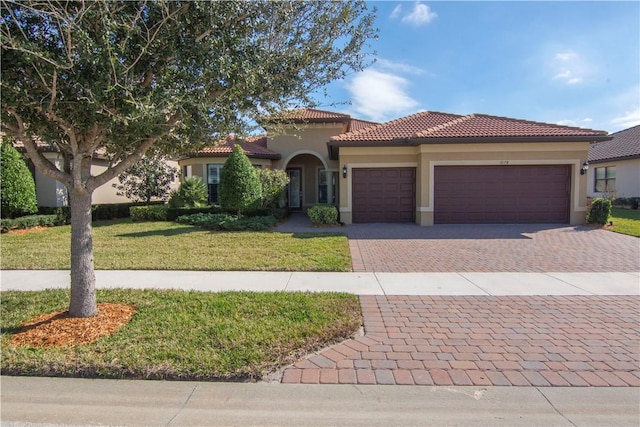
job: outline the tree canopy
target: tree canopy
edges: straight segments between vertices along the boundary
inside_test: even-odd
[[[2,54],[0,123],[3,132],[22,142],[35,167],[43,174],[66,185],[71,205],[71,316],[89,316],[96,312],[90,213],[92,192],[138,162],[147,152],[172,154],[195,150],[198,144],[210,143],[232,131],[240,133],[264,115],[277,115],[281,110],[314,105],[312,95],[328,83],[368,65],[368,41],[376,36],[372,14],[363,1],[154,1],[150,0],[32,1],[0,0],[0,30]],[[38,151],[32,136],[55,145],[65,161],[59,170]],[[97,176],[92,175],[92,159],[97,152],[109,156],[112,164]]]

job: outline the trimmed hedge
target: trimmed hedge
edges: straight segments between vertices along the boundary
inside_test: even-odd
[[[159,201],[155,202],[147,203],[140,202],[128,203],[112,204],[92,205],[92,221],[107,220],[129,218],[130,216],[130,208],[138,206],[163,206],[165,202]],[[70,206],[62,206],[60,207],[39,207],[39,214],[53,214],[58,215],[61,219],[65,219],[60,224],[70,224]]]
[[[635,209],[639,209],[640,207],[640,197],[632,197],[628,198],[618,197],[620,198],[616,198],[612,201],[612,205],[616,207],[621,207]]]
[[[307,214],[311,220],[313,224],[317,226],[322,225],[338,225],[338,212],[337,208],[333,205],[325,204],[317,204],[312,207],[308,209]]]
[[[209,207],[193,208],[185,208],[187,207],[180,208],[176,208],[170,207],[167,211],[167,221],[176,221],[179,217],[202,213],[205,214],[215,214],[224,213],[224,210],[219,206],[207,206]]]
[[[149,205],[147,206],[133,206],[129,208],[130,216],[133,221],[167,221],[167,213],[170,208],[166,205]]]
[[[36,227],[50,227],[60,225],[59,219],[57,215],[32,215],[11,219],[0,219],[0,232],[5,233],[11,230],[18,229],[26,229]]]
[[[211,213],[197,213],[195,214],[182,216],[177,219],[179,223],[191,225],[211,230],[222,231],[267,231],[278,223],[274,216],[241,217],[226,213],[213,214]]]

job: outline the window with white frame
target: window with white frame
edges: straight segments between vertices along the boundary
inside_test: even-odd
[[[614,192],[616,188],[616,169],[615,165],[610,167],[600,167],[595,169],[595,192]]]

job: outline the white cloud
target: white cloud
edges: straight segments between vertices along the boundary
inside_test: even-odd
[[[555,80],[559,80],[571,85],[583,82],[586,73],[588,69],[586,62],[582,59],[580,55],[574,52],[569,51],[567,52],[560,52],[555,54],[552,66],[555,71],[553,78]]]
[[[626,111],[623,116],[616,117],[611,120],[612,124],[623,129],[629,128],[640,124],[640,106],[634,110],[630,111]]]
[[[433,12],[428,5],[424,4],[419,1],[417,1],[414,5],[412,10],[408,13],[406,13],[402,16],[401,21],[412,25],[419,26],[428,24],[437,17],[437,13]],[[397,18],[403,14],[403,10],[401,5],[397,5],[393,10],[390,16],[393,19]]]
[[[590,118],[583,118],[585,119],[578,120],[568,119],[556,121],[555,124],[559,125],[575,127],[587,127],[593,120]]]
[[[566,52],[562,53],[556,53],[555,55],[555,59],[564,62],[569,61],[575,58],[577,58],[577,54],[573,52]]]
[[[406,64],[402,63],[395,62],[381,58],[377,58],[376,62],[381,68],[392,71],[416,75],[422,75],[425,71],[421,68]]]
[[[402,5],[397,5],[393,10],[390,16],[390,18],[394,19],[401,15],[402,9]]]
[[[407,94],[408,80],[396,75],[369,69],[355,75],[347,84],[347,89],[351,95],[355,112],[359,116],[375,121],[383,122],[415,111],[419,103]]]

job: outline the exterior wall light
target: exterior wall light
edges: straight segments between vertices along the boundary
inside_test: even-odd
[[[343,178],[346,178],[347,176],[347,166],[345,165],[344,164],[342,170]]]
[[[582,166],[580,172],[581,175],[583,175],[587,172],[589,168],[589,164],[588,161],[585,161]]]

